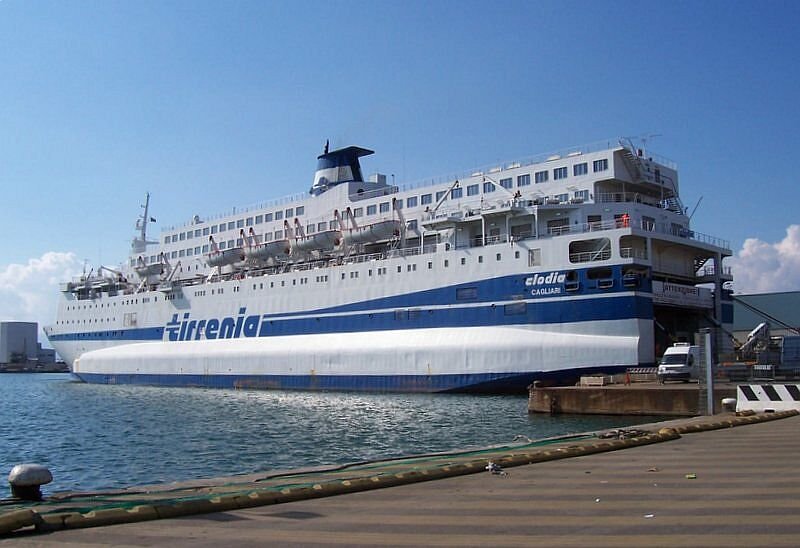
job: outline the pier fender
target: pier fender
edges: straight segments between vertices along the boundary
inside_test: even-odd
[[[0,514],[0,535],[4,535],[22,528],[36,525],[41,521],[41,517],[37,513],[30,509],[22,509]]]
[[[754,413],[741,416],[719,419],[712,422],[705,422],[682,425],[675,428],[679,434],[697,433],[719,429],[753,424],[786,418],[800,414],[799,410],[789,410],[772,413]]]
[[[119,508],[115,508],[95,510],[84,514],[72,513],[66,516],[63,521],[65,527],[71,529],[103,526],[116,524],[129,523],[157,519],[158,515],[154,507],[146,505],[141,505],[129,509]]]
[[[40,515],[41,522],[37,524],[36,529],[40,532],[51,532],[66,529],[65,520],[71,516],[79,516],[79,512],[73,512],[68,511],[64,512],[59,512]]]
[[[237,496],[237,503],[241,509],[276,504],[279,496],[275,491],[261,490],[253,491],[243,496]]]
[[[219,504],[215,504],[209,499],[199,498],[190,500],[170,501],[154,505],[157,517],[162,519],[222,511]]]

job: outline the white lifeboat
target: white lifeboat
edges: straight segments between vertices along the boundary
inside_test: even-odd
[[[391,219],[349,229],[344,231],[344,240],[347,245],[370,243],[390,239],[400,235],[401,223],[399,220]]]
[[[281,239],[268,242],[258,243],[256,236],[252,228],[251,229],[248,237],[244,239],[247,244],[244,250],[244,255],[247,259],[262,260],[267,260],[273,258],[283,258],[289,255],[291,251],[291,245],[289,239]],[[243,239],[244,234],[242,230]]]
[[[295,238],[294,249],[304,252],[313,251],[330,251],[337,247],[342,242],[342,234],[341,230],[329,230],[313,234],[302,236]]]
[[[249,259],[266,260],[270,258],[279,258],[288,256],[291,250],[290,242],[286,239],[283,239],[255,245],[244,249],[245,258]]]
[[[207,259],[209,266],[215,267],[229,265],[241,262],[245,259],[242,247],[232,248],[232,249],[213,251],[208,254]]]
[[[159,261],[154,263],[146,264],[142,256],[138,257],[136,266],[134,268],[135,272],[141,277],[143,278],[151,276],[161,275],[168,270],[168,265],[165,261],[162,253],[159,258]]]
[[[207,261],[210,267],[218,267],[235,264],[244,261],[245,257],[243,247],[238,247],[224,250],[220,250],[214,241],[212,236],[209,237],[211,247],[211,251],[207,254]]]

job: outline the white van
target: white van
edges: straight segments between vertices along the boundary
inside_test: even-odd
[[[690,380],[698,378],[698,371],[700,363],[700,350],[699,346],[693,346],[688,343],[676,343],[671,347],[667,348],[658,366],[657,375],[659,382],[663,383],[667,380],[682,380],[687,383]]]

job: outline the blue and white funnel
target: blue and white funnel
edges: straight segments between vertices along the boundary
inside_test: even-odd
[[[359,160],[360,157],[373,154],[374,151],[359,147],[352,146],[328,152],[328,144],[326,144],[324,153],[318,157],[318,163],[313,184],[309,193],[316,196],[321,194],[330,188],[344,182],[357,181],[363,181]]]

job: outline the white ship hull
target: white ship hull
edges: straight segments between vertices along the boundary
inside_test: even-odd
[[[593,334],[575,334],[582,328],[565,325],[558,332],[513,327],[447,328],[375,332],[358,342],[337,334],[324,334],[242,339],[206,340],[182,342],[149,342],[102,349],[83,354],[74,364],[73,373],[83,380],[107,383],[159,384],[215,387],[413,391],[451,391],[488,389],[494,386],[524,388],[532,377],[554,379],[577,371],[612,370],[640,363],[641,348],[648,345],[636,337]],[[639,332],[636,320],[624,320],[614,325],[597,325],[595,331]]]

